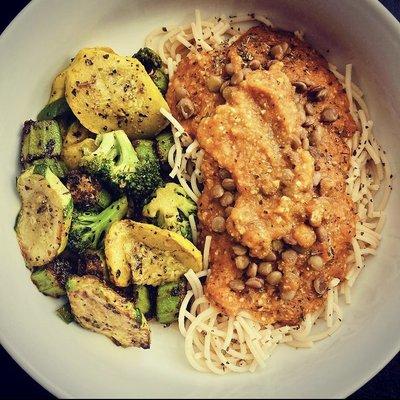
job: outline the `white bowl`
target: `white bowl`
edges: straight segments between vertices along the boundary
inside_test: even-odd
[[[375,124],[375,136],[386,149],[396,177],[400,166],[398,155],[400,150],[399,123],[400,82],[398,78],[400,54],[400,27],[393,17],[376,1],[268,1],[204,1],[198,2],[166,0],[63,1],[35,0],[25,8],[0,38],[0,105],[1,204],[0,213],[3,229],[0,251],[0,336],[2,345],[30,375],[51,392],[60,397],[311,397],[343,397],[349,395],[373,376],[396,354],[400,346],[400,299],[399,230],[400,223],[399,202],[400,191],[396,179],[388,210],[388,218],[378,256],[371,259],[356,285],[351,306],[346,308],[343,326],[335,335],[309,350],[296,350],[281,346],[270,360],[266,369],[250,374],[218,377],[193,371],[184,357],[183,340],[175,327],[165,329],[154,324],[152,350],[118,348],[105,338],[82,329],[76,325],[66,325],[54,315],[57,302],[40,294],[30,282],[12,228],[20,204],[14,186],[16,173],[21,123],[28,118],[34,118],[47,99],[52,79],[80,48],[95,45],[108,45],[123,54],[131,54],[142,45],[145,35],[155,27],[192,20],[194,7],[199,5],[204,15],[235,14],[241,11],[263,11],[278,25],[290,29],[304,29],[308,40],[334,63],[341,67],[350,62],[355,66],[355,80],[365,91]]]

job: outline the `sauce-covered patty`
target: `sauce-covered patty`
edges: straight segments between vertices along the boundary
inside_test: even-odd
[[[349,150],[343,139],[355,133],[356,126],[350,115],[347,99],[338,81],[328,70],[326,61],[318,53],[289,33],[257,27],[250,30],[231,46],[217,52],[184,57],[172,79],[167,98],[173,113],[205,151],[202,167],[204,186],[199,206],[202,237],[212,235],[210,258],[211,272],[206,285],[207,296],[227,314],[232,315],[242,310],[250,311],[262,322],[296,325],[306,313],[314,311],[322,305],[332,278],[343,279],[347,271],[346,262],[355,232],[355,208],[345,190],[346,174],[349,168]]]

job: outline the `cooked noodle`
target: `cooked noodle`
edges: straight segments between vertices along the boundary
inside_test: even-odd
[[[200,279],[208,274],[208,268],[211,237],[206,237],[203,254],[204,271],[196,275],[191,269],[185,275],[191,288],[182,303],[178,320],[180,332],[185,338],[185,354],[190,364],[199,371],[220,374],[231,372],[253,372],[259,367],[263,367],[278,343],[285,343],[293,347],[311,348],[315,343],[330,336],[340,327],[343,317],[338,297],[343,296],[346,304],[351,302],[350,290],[365,265],[365,257],[375,253],[381,239],[381,233],[385,220],[385,210],[392,188],[392,175],[385,153],[377,142],[372,130],[373,124],[361,89],[351,81],[352,65],[347,64],[344,76],[330,63],[330,69],[344,87],[350,104],[350,111],[360,130],[348,142],[351,155],[347,184],[347,191],[356,205],[359,219],[356,228],[356,235],[352,242],[353,252],[348,259],[348,272],[343,283],[336,278],[330,281],[325,307],[315,313],[307,315],[299,326],[286,326],[279,328],[270,325],[262,326],[246,313],[231,317],[224,316],[206,297]],[[194,23],[178,27],[173,27],[152,31],[146,39],[146,45],[157,50],[163,60],[168,66],[168,71],[171,78],[180,59],[189,52],[208,51],[218,48],[223,41],[235,40],[241,34],[237,27],[238,23],[258,21],[271,27],[271,22],[266,17],[256,14],[248,14],[230,17],[223,16],[210,20],[202,20],[200,12],[196,10]],[[200,195],[201,174],[200,167],[204,153],[196,140],[188,145],[183,143],[184,128],[166,110],[161,111],[170,120],[176,144],[171,148],[168,158],[172,170],[170,177],[177,177],[187,194],[197,202]],[[187,167],[189,159],[195,167],[191,173],[181,168],[184,159]],[[296,36],[303,39],[303,32],[297,31]],[[193,235],[197,239],[197,233],[192,224]]]

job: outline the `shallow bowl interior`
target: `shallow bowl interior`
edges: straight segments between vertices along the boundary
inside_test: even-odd
[[[342,397],[357,389],[389,361],[399,348],[398,312],[400,308],[399,239],[399,191],[396,179],[399,169],[400,138],[398,134],[400,83],[398,76],[400,29],[395,19],[375,1],[278,1],[210,1],[185,2],[178,0],[105,0],[67,1],[35,0],[27,7],[0,38],[0,52],[2,56],[0,67],[0,127],[2,171],[0,175],[1,199],[2,242],[0,248],[0,341],[23,368],[50,391],[60,397],[243,397]],[[67,326],[53,314],[58,303],[39,294],[30,282],[12,230],[19,203],[14,187],[17,168],[20,129],[23,121],[35,116],[47,99],[52,79],[80,48],[95,45],[108,45],[123,54],[131,54],[142,45],[145,35],[156,27],[192,20],[195,7],[202,9],[203,15],[234,14],[245,11],[266,13],[277,25],[285,28],[306,30],[306,38],[332,62],[343,68],[345,63],[354,63],[355,80],[365,91],[375,125],[375,133],[378,140],[386,149],[395,175],[394,189],[387,211],[388,217],[379,254],[369,261],[353,292],[353,304],[345,309],[345,319],[341,330],[332,337],[310,350],[295,350],[281,346],[276,352],[266,368],[253,374],[218,377],[196,372],[190,368],[184,356],[183,341],[175,327],[165,329],[154,324],[152,349],[148,351],[118,348],[105,338],[83,330],[75,325]]]

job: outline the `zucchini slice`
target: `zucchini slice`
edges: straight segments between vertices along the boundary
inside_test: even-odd
[[[61,153],[62,141],[62,137],[59,125],[56,121],[52,120],[37,121],[37,122],[29,120],[24,123],[21,153],[20,159],[22,164],[30,163],[34,160],[44,158],[58,157]]]
[[[186,294],[186,285],[185,281],[182,277],[179,281],[167,283],[158,287],[156,305],[156,317],[159,322],[163,324],[170,324],[178,319],[179,311],[182,302]]]
[[[116,344],[123,347],[129,347],[134,346],[146,349],[150,347],[150,328],[142,312],[131,302],[117,293],[94,276],[87,275],[82,277],[76,276],[71,276],[68,281],[66,287],[67,294],[75,320],[84,328],[104,335],[108,337]]]
[[[69,192],[56,175],[47,166],[44,170],[41,166],[33,166],[24,172],[17,180],[17,189],[21,199],[22,205],[17,219],[15,228],[18,240],[23,256],[28,267],[35,267],[42,266],[51,261],[64,250],[67,244],[69,230],[71,222],[73,206],[72,198]]]
[[[134,301],[135,305],[143,314],[147,316],[150,313],[151,309],[151,304],[149,290],[147,286],[141,285],[139,285],[134,288]]]

